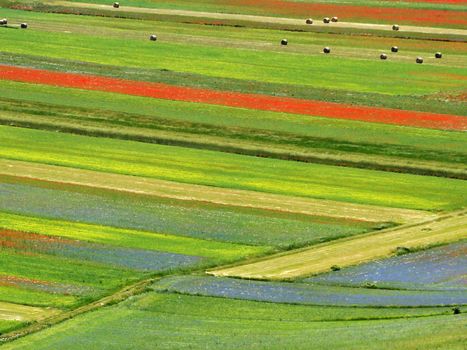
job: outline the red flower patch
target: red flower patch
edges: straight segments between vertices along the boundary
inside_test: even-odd
[[[62,87],[101,91],[162,99],[209,104],[268,111],[343,119],[437,129],[456,130],[467,130],[467,118],[462,116],[370,107],[291,98],[284,98],[265,95],[240,93],[175,86],[166,84],[135,81],[100,76],[84,75],[49,71],[0,65],[0,79],[30,83],[50,85]]]

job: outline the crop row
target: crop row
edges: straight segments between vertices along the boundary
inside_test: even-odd
[[[179,277],[168,277],[159,281],[154,285],[154,289],[160,291],[193,295],[198,295],[281,303],[321,305],[354,306],[373,306],[377,307],[402,306],[410,307],[425,306],[456,305],[467,304],[467,299],[463,291],[412,291],[371,289],[315,285],[303,283],[267,282],[215,277],[183,276]]]
[[[100,138],[88,137],[1,126],[0,130],[1,142],[0,157],[12,159],[81,168],[92,170],[142,176],[180,182],[250,190],[376,205],[417,209],[451,209],[465,206],[465,182],[459,180],[391,173],[313,164],[307,164],[269,159],[265,159],[207,151]]]

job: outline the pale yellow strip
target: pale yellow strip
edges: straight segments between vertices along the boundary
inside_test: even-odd
[[[398,247],[405,247],[410,248],[426,246],[432,244],[449,242],[467,238],[467,210],[459,212],[453,213],[425,223],[403,226],[394,229],[390,229],[376,233],[358,236],[319,245],[310,248],[272,257],[256,262],[238,266],[210,271],[208,273],[217,276],[225,276],[260,279],[289,279],[329,271],[332,265],[343,267],[353,265],[392,255]]]
[[[0,175],[7,175],[39,180],[86,186],[175,199],[182,200],[206,202],[221,205],[269,210],[290,213],[376,222],[393,222],[402,223],[415,222],[432,219],[435,215],[429,212],[414,210],[365,205],[342,202],[296,197],[244,190],[238,190],[191,184],[187,184],[148,178],[100,172],[12,160],[0,159]]]

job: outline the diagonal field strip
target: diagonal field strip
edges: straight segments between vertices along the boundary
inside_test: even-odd
[[[136,81],[93,75],[88,75],[24,68],[12,66],[0,65],[0,80],[9,80],[19,82],[39,84],[96,91],[112,92],[129,95],[169,100],[208,104],[250,109],[314,116],[370,122],[446,130],[467,130],[467,118],[462,116],[445,114],[411,111],[396,109],[380,108],[311,100],[270,96],[259,94],[253,94],[186,87],[174,85]]]
[[[394,229],[390,229],[376,233],[372,233],[355,237],[318,245],[313,247],[272,257],[238,266],[224,268],[208,271],[208,274],[219,276],[237,277],[255,279],[266,279],[275,280],[295,278],[329,271],[332,265],[343,267],[353,265],[389,256],[400,246],[410,248],[426,246],[432,244],[449,242],[467,238],[467,209],[445,215],[433,220],[423,222],[418,224],[402,226]]]
[[[416,222],[433,218],[434,214],[425,211],[384,207],[349,203],[327,200],[311,199],[273,194],[244,190],[238,190],[199,185],[179,183],[149,178],[107,173],[49,165],[10,160],[0,159],[0,175],[4,175],[32,179],[113,190],[181,200],[205,202],[221,205],[241,207],[319,216],[323,216],[374,222],[385,222],[390,221],[400,223]]]
[[[306,25],[304,20],[288,18],[272,17],[263,16],[207,12],[182,10],[147,8],[126,6],[122,9],[116,9],[109,5],[104,5],[66,1],[45,1],[45,5],[64,6],[79,8],[101,9],[111,11],[121,11],[139,13],[144,13],[160,15],[167,15],[187,17],[206,18],[212,19],[245,21],[250,22],[305,26]],[[400,32],[406,32],[432,34],[449,34],[454,35],[467,36],[467,30],[459,29],[442,28],[411,26],[401,26]],[[338,22],[331,25],[337,28],[346,28],[370,30],[377,30],[392,31],[392,26],[388,25],[364,23],[344,22]],[[329,28],[329,24],[317,23],[312,26],[321,27]]]
[[[48,309],[23,305],[4,302],[0,302],[0,320],[23,321],[28,321],[39,320],[56,315],[60,312],[54,309],[46,308]]]

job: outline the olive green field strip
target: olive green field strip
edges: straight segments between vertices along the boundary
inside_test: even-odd
[[[141,177],[107,173],[35,163],[0,159],[0,174],[60,183],[79,185],[154,196],[179,199],[180,200],[206,202],[220,205],[263,209],[272,211],[296,213],[307,215],[315,215],[373,222],[394,222],[401,223],[416,222],[433,218],[435,214],[423,211],[356,204],[304,198],[243,190],[239,190],[173,182]]]
[[[437,210],[451,210],[463,208],[467,202],[465,195],[467,185],[465,181],[427,176],[421,176],[324,165],[245,156],[218,152],[111,139],[99,138],[28,129],[0,126],[0,158],[84,169],[105,172],[153,178],[161,180],[241,190],[246,190],[293,196],[408,209]]]
[[[305,19],[301,20],[288,18],[271,17],[237,14],[219,13],[181,10],[148,8],[125,6],[124,11],[129,12],[162,15],[202,18],[221,20],[234,20],[244,22],[251,22],[271,24],[282,24],[296,26],[306,26]],[[444,28],[422,27],[417,26],[403,25],[400,32],[434,34],[449,34],[467,37],[467,30]],[[110,11],[121,11],[120,9],[116,9],[109,5],[101,5],[97,4],[63,1],[46,1],[44,4],[55,6],[59,6],[79,8],[96,9]],[[392,31],[392,26],[388,25],[364,23],[338,22],[331,25],[337,28],[352,29],[373,30]],[[317,23],[312,26],[321,27],[329,27],[330,24]]]
[[[17,304],[2,302],[0,300],[0,320],[15,321],[21,321],[25,322],[41,320],[50,317],[59,313],[61,311],[51,308],[40,308]]]
[[[228,36],[200,35],[196,31],[189,34],[184,31],[167,31],[163,26],[165,22],[157,22],[162,26],[157,31],[159,40],[176,44],[197,45],[216,47],[225,47],[266,52],[287,53],[309,55],[322,55],[323,44],[310,42],[306,44],[299,42],[293,42],[294,34],[287,34],[291,39],[291,44],[286,48],[278,45],[277,41],[266,41],[245,37],[246,38]],[[141,29],[137,30],[137,26],[132,26],[136,29],[116,28],[99,25],[90,26],[83,23],[94,21],[87,18],[80,24],[68,19],[62,23],[42,21],[33,22],[33,30],[39,30],[45,32],[95,36],[128,40],[147,41],[147,33],[152,29],[149,29],[143,34]],[[390,55],[390,61],[395,62],[413,63],[416,55],[426,55],[425,64],[450,67],[465,67],[465,56],[455,52],[451,53],[442,60],[435,59],[432,52],[408,47],[396,55]],[[388,47],[376,49],[372,48],[349,46],[334,46],[334,40],[329,40],[333,44],[332,57],[349,58],[376,60],[381,52],[389,49]],[[20,14],[23,19],[29,16]],[[129,20],[119,19],[120,22]]]
[[[332,266],[345,267],[385,257],[395,253],[398,247],[415,248],[441,243],[451,242],[467,238],[467,210],[454,212],[433,220],[386,230],[376,233],[372,233],[322,244],[294,252],[289,252],[285,254],[271,257],[244,265],[222,268],[208,271],[210,275],[247,278],[276,280],[297,278],[329,271]]]
[[[168,101],[101,92],[79,90],[4,81],[0,90],[0,96],[6,96],[0,102],[0,124],[96,136],[100,136],[205,149],[256,156],[371,169],[460,178],[467,178],[466,160],[467,138],[466,133],[404,127],[362,122],[302,116],[175,101]],[[135,114],[136,106],[146,105]],[[218,114],[226,114],[227,118],[217,118]],[[24,92],[20,96],[16,93],[19,88]],[[105,100],[105,110],[101,109]]]

